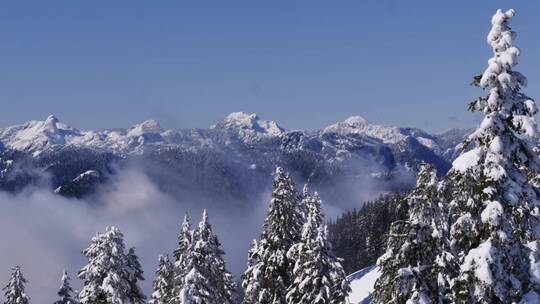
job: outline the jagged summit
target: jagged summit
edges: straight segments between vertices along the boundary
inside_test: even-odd
[[[237,112],[233,112],[226,116],[227,117],[223,120],[229,122],[238,122],[246,124],[252,123],[254,121],[259,120],[259,116],[255,113]]]
[[[43,121],[30,121],[24,124],[10,127],[4,129],[0,129],[0,141],[4,142],[7,147],[20,150],[38,151],[50,145],[61,145],[66,143],[66,137],[75,136],[79,136],[80,132],[77,130],[59,122],[58,118],[54,115],[50,115]]]
[[[247,144],[263,140],[273,140],[278,138],[286,131],[274,121],[261,120],[258,115],[254,113],[234,112],[225,117],[223,120],[210,127],[210,131],[220,134],[222,141],[229,144],[233,141],[238,140]]]
[[[351,116],[344,121],[344,123],[351,125],[366,125],[370,123],[364,118],[360,116]]]
[[[278,125],[275,121],[269,121],[260,119],[256,113],[234,112],[226,116],[224,120],[215,125],[210,128],[214,129],[220,127],[224,127],[229,128],[238,129],[260,133],[272,136],[278,136],[282,134],[285,130]]]
[[[59,121],[57,117],[54,115],[49,115],[45,121],[45,124],[52,127],[56,129],[56,125]]]
[[[150,120],[143,121],[142,123],[134,125],[129,129],[128,134],[130,136],[140,136],[146,133],[160,133],[164,132],[164,130],[156,120],[154,120],[150,119]]]

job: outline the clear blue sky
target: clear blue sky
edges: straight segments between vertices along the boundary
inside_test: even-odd
[[[517,45],[523,49],[519,68],[529,79],[528,94],[540,99],[540,1],[202,1],[161,1],[1,1],[0,9],[0,127],[35,119],[43,119],[50,113],[56,114],[61,120],[80,128],[102,128],[126,126],[148,118],[155,118],[168,128],[205,127],[233,111],[257,112],[262,118],[275,120],[286,128],[316,129],[356,114],[378,123],[420,127],[432,131],[471,125],[475,119],[466,110],[466,103],[482,92],[468,86],[472,76],[482,71],[491,53],[484,39],[490,27],[490,17],[498,7],[516,9],[513,27],[518,33]]]

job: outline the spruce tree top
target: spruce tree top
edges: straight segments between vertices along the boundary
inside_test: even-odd
[[[93,238],[89,247],[83,251],[83,255],[88,258],[88,264],[79,271],[79,278],[83,280],[83,288],[79,295],[80,303],[87,304],[102,303],[102,302],[119,304],[124,303],[143,303],[145,298],[137,284],[139,280],[143,280],[141,266],[135,253],[132,247],[126,255],[122,232],[114,226],[112,227],[107,227],[105,233],[99,233]]]
[[[408,196],[409,212],[409,218],[411,222],[416,223],[418,222],[427,224],[431,224],[435,220],[439,220],[440,212],[438,204],[438,190],[439,182],[436,170],[434,166],[426,163],[422,163],[419,168],[416,185],[415,187]]]
[[[482,212],[482,222],[495,228],[502,224],[505,213],[509,213],[508,207],[514,208],[516,212],[522,214],[523,218],[513,218],[512,227],[523,241],[533,239],[535,220],[529,217],[532,209],[537,209],[540,204],[538,188],[532,186],[529,177],[540,172],[540,159],[533,149],[537,136],[537,127],[534,115],[538,112],[534,101],[522,92],[527,83],[525,76],[512,69],[516,66],[520,50],[512,44],[517,34],[507,25],[515,13],[513,9],[505,12],[498,10],[492,18],[492,28],[487,38],[495,56],[488,60],[488,66],[482,75],[475,77],[473,84],[489,90],[489,94],[473,101],[468,108],[473,111],[481,111],[485,116],[479,128],[470,135],[465,145],[473,145],[472,149],[464,153],[454,161],[452,173],[465,173],[472,176],[478,186],[476,199],[485,202],[485,207]]]
[[[159,255],[158,260],[158,266],[156,272],[155,278],[153,282],[153,292],[150,299],[149,304],[170,304],[174,299],[174,279],[173,266],[170,260],[168,255]]]
[[[178,245],[177,249],[174,250],[174,255],[177,261],[181,260],[182,256],[186,250],[187,250],[190,245],[192,234],[190,221],[188,216],[186,213],[183,220],[178,238]]]
[[[291,179],[280,166],[276,169],[272,197],[269,212],[264,224],[263,233],[261,241],[278,242],[285,242],[282,244],[274,244],[279,247],[288,249],[291,245],[299,240],[302,224],[302,220],[297,208],[298,200],[297,193]]]
[[[27,281],[22,274],[20,266],[16,266],[11,270],[13,270],[8,284],[3,288],[4,292],[5,298],[4,304],[29,304],[29,297],[25,293],[25,288],[24,284],[28,282]]]
[[[60,288],[57,294],[59,294],[58,295],[60,299],[55,302],[55,304],[74,304],[78,303],[73,297],[73,290],[69,282],[71,279],[68,275],[67,271],[65,269],[62,275]]]

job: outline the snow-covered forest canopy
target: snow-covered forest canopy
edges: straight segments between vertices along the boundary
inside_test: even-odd
[[[31,240],[79,253],[79,269],[57,269],[57,291],[54,304],[317,304],[402,303],[406,304],[455,303],[540,303],[540,141],[536,120],[538,109],[533,98],[526,95],[527,78],[515,69],[522,51],[515,45],[517,34],[509,25],[517,12],[499,10],[493,15],[487,41],[492,53],[484,72],[473,77],[472,85],[485,93],[468,104],[468,110],[481,116],[482,120],[476,129],[435,137],[416,129],[387,128],[371,125],[358,116],[316,132],[286,131],[273,122],[263,121],[253,114],[234,113],[208,131],[194,130],[174,134],[149,121],[128,130],[80,131],[61,124],[52,116],[45,121],[0,130],[0,138],[12,146],[0,150],[10,159],[0,159],[0,176],[12,192],[4,198],[25,197],[38,200],[32,215],[39,228],[51,224],[46,215],[51,213],[71,224],[59,228],[79,238],[97,223],[110,222],[88,239],[84,248],[72,248],[58,238]],[[28,290],[34,280],[24,271],[39,272],[35,265],[57,264],[46,249],[32,265],[13,265],[3,288],[5,304],[27,304],[35,302]],[[154,187],[142,187],[147,177],[132,173],[124,177],[143,181],[138,184],[107,183],[117,171],[126,169],[130,153],[150,162],[164,155],[162,167],[154,166],[148,172],[174,181]],[[216,191],[204,199],[237,202],[238,206],[228,205],[216,215],[194,202],[199,213],[179,214],[163,193],[183,195],[190,199],[198,192],[184,191],[186,184],[201,192]],[[353,208],[349,205],[324,203],[322,198],[360,198],[341,192],[360,182],[376,185],[378,195]],[[241,210],[247,206],[232,198],[254,201],[254,191],[270,178],[260,178],[269,167],[272,171],[269,198],[259,211],[265,216],[249,218]],[[232,247],[243,254],[241,271],[232,272],[223,241],[232,242],[246,235],[254,237],[248,249],[237,240]],[[174,249],[154,256],[155,273],[147,273],[140,252],[156,252],[154,240],[174,244]],[[38,171],[35,162],[47,168],[52,158],[56,166],[77,167],[74,178],[64,178],[57,172]],[[173,165],[179,149],[192,152],[178,168]],[[183,171],[181,179],[160,172],[167,166]],[[208,146],[222,148],[228,162],[211,162],[222,157],[216,150],[200,150]],[[87,159],[98,160],[100,170],[86,170]],[[18,254],[16,236],[4,250]],[[231,164],[247,162],[249,166],[230,173]],[[136,224],[125,224],[117,214],[133,216]],[[174,230],[177,239],[164,240],[170,234],[154,233]],[[147,200],[163,201],[150,206],[133,203]],[[95,206],[89,206],[83,197],[96,197]],[[60,160],[48,156],[51,150],[62,153]],[[130,238],[140,238],[137,247],[128,246]],[[28,217],[21,217],[23,223],[17,227],[31,226]],[[99,196],[98,187],[106,187],[108,196]],[[58,205],[50,206],[49,197],[58,197]],[[27,184],[42,188],[34,193],[26,188]],[[170,218],[174,218],[174,225],[162,227]],[[221,172],[219,179],[209,179],[214,172]],[[366,169],[361,178],[353,169]],[[124,235],[122,225],[128,226],[129,234]],[[129,193],[128,201],[117,193]],[[240,176],[249,183],[241,183],[235,178]],[[415,181],[411,186],[408,178],[413,174]],[[371,166],[365,164],[366,159],[377,163]],[[455,139],[464,138],[455,148]],[[8,216],[5,221],[20,221]],[[72,266],[74,261],[59,261]],[[105,198],[113,200],[115,204],[104,202]]]

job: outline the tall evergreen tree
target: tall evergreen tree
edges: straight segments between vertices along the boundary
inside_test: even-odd
[[[169,259],[168,255],[160,255],[158,261],[159,259],[158,267],[156,271],[156,275],[153,284],[153,292],[149,304],[172,304],[175,298],[174,291],[174,274],[173,265]]]
[[[310,195],[309,190],[308,184],[305,184],[302,190],[302,194],[303,195],[299,196],[299,201],[300,201],[297,209],[300,216],[301,216],[303,223],[307,222],[307,219],[309,215],[309,206],[310,202],[313,198],[314,197]]]
[[[513,45],[516,34],[507,25],[515,13],[512,9],[505,12],[498,10],[492,18],[492,28],[487,39],[495,55],[488,62],[488,66],[482,75],[475,77],[473,85],[489,89],[489,94],[470,103],[470,110],[484,113],[484,118],[478,129],[470,135],[463,146],[471,148],[455,160],[448,177],[456,195],[451,203],[451,215],[454,221],[450,231],[452,248],[460,263],[460,272],[451,288],[456,303],[517,303],[526,298],[536,297],[533,290],[538,288],[538,280],[531,275],[528,259],[531,254],[532,242],[537,242],[538,238],[535,234],[538,210],[538,188],[532,186],[528,176],[529,172],[539,172],[540,161],[533,149],[533,143],[537,135],[536,124],[534,116],[537,112],[535,102],[521,91],[527,81],[521,73],[512,70],[521,51]]]
[[[67,271],[64,270],[63,274],[62,275],[60,288],[57,294],[58,294],[59,298],[60,299],[53,303],[56,304],[78,304],[78,301],[73,296],[73,292],[74,292],[69,282],[71,279],[68,275]]]
[[[421,163],[416,186],[407,197],[409,214],[407,221],[397,221],[392,224],[387,244],[387,252],[377,261],[381,274],[375,285],[373,297],[373,303],[442,303],[448,301],[446,295],[451,275],[445,275],[443,269],[449,269],[454,260],[452,255],[448,251],[448,223],[441,201],[440,183],[437,177],[435,168],[431,165]]]
[[[186,274],[184,280],[183,286],[180,292],[180,300],[182,304],[200,303],[211,304],[227,304],[232,303],[236,287],[231,274],[227,271],[223,257],[224,253],[217,237],[213,232],[209,222],[206,210],[204,210],[202,219],[197,228],[193,231],[191,251],[189,250],[186,258],[187,262]]]
[[[82,252],[84,256],[88,259],[88,264],[79,271],[79,277],[83,282],[83,288],[78,296],[82,304],[132,304],[144,302],[144,296],[141,294],[136,282],[141,279],[142,272],[140,266],[133,250],[126,255],[123,235],[117,227],[107,227],[105,233],[98,234],[93,238],[89,247]]]
[[[4,304],[28,304],[30,299],[26,294],[24,285],[27,281],[22,274],[20,266],[15,266],[11,275],[10,279],[7,285],[3,288],[5,297]]]
[[[260,294],[260,290],[262,290],[262,281],[261,277],[262,273],[258,271],[259,267],[258,263],[262,259],[259,255],[260,252],[257,240],[253,240],[252,244],[248,253],[248,257],[247,268],[246,272],[243,277],[242,286],[244,290],[244,296],[243,303],[258,303]]]
[[[272,196],[270,207],[257,248],[252,248],[250,264],[243,277],[243,286],[245,295],[244,304],[264,304],[268,303],[277,304],[286,303],[286,291],[292,282],[292,276],[293,262],[287,257],[287,253],[291,246],[299,241],[303,222],[298,205],[298,196],[291,179],[282,168],[277,168],[276,171]]]
[[[287,303],[292,304],[338,304],[345,303],[350,288],[346,279],[346,276],[338,258],[336,258],[331,249],[331,246],[327,238],[327,232],[323,216],[321,212],[321,202],[317,194],[313,196],[309,195],[305,186],[304,191],[304,201],[307,212],[307,221],[303,226],[301,238],[300,242],[291,247],[287,255],[290,260],[294,262],[292,283],[289,287],[287,293]]]
[[[174,251],[174,256],[177,262],[178,261],[182,261],[182,258],[184,254],[188,249],[191,243],[191,240],[193,231],[191,230],[191,226],[188,215],[186,213],[183,220],[178,238],[178,245],[176,249]]]
[[[192,243],[192,237],[193,233],[189,219],[188,215],[186,214],[183,220],[178,238],[178,243],[177,247],[174,251],[175,262],[174,263],[174,291],[175,299],[176,303],[180,303],[179,295],[183,285],[188,268],[188,262],[187,258],[191,249]]]
[[[146,298],[144,294],[138,285],[140,281],[144,280],[142,267],[139,261],[138,257],[135,253],[135,249],[133,247],[128,250],[126,257],[128,275],[128,279],[130,286],[129,291],[127,296],[131,303],[135,303],[136,304],[141,303],[145,303]]]

